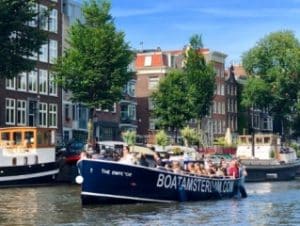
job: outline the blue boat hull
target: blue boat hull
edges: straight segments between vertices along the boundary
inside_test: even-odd
[[[52,163],[47,163],[30,165],[18,166],[4,167],[0,167],[0,187],[16,187],[23,186],[42,185],[56,182],[56,177],[59,171],[59,167],[57,162],[50,162]]]
[[[180,201],[193,201],[228,198],[232,198],[240,193],[240,179],[220,178],[205,177],[175,174],[171,172],[153,168],[134,165],[128,165],[115,162],[100,160],[87,159],[78,161],[79,172],[83,179],[81,191],[82,204],[100,203],[105,204],[141,202],[157,202],[166,203]]]

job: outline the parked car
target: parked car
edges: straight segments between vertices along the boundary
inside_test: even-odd
[[[85,147],[85,143],[81,141],[75,140],[74,140],[70,142],[66,145],[66,150],[64,154],[65,162],[68,164],[76,164],[76,163],[80,158],[81,153],[84,149]]]

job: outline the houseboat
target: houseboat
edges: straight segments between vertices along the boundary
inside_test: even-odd
[[[236,156],[241,159],[241,163],[245,166],[247,171],[246,182],[282,181],[294,179],[297,171],[300,167],[300,161],[297,157],[294,149],[283,144],[282,144],[279,136],[274,134],[255,134],[254,136],[250,135],[243,135],[239,136],[239,139]]]
[[[55,130],[51,130],[47,128],[27,127],[9,127],[5,128],[0,128],[0,187],[20,186],[39,185],[54,182],[59,171],[59,167],[56,160],[55,149]]]

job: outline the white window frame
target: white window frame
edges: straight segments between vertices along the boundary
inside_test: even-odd
[[[55,81],[55,77],[53,73],[51,72],[49,72],[49,95],[53,96],[57,96],[58,87],[56,82]]]
[[[20,74],[17,77],[17,90],[20,91],[26,91],[27,89],[27,74],[24,72]]]
[[[26,101],[24,100],[17,100],[17,125],[22,125],[22,126],[26,125]]]
[[[49,59],[51,64],[52,62],[52,65],[55,61],[56,58],[57,60],[58,54],[58,44],[57,40],[53,40],[51,38],[49,41]]]
[[[157,88],[159,84],[159,77],[149,77],[149,81],[148,86],[149,90],[153,90]]]
[[[40,49],[39,60],[39,61],[43,62],[48,63],[48,58],[49,60],[48,55],[48,46],[49,44],[47,43],[45,44],[43,44]]]
[[[6,80],[6,89],[9,90],[15,90],[16,88],[16,79],[14,78],[10,79],[6,79],[5,82]]]
[[[7,98],[5,100],[5,106],[6,120],[5,118],[6,122],[6,125],[15,125],[15,121],[16,109],[15,110],[16,105],[16,101],[15,99]]]
[[[46,94],[47,96],[48,92],[48,71],[43,69],[39,69],[39,93],[42,94]]]
[[[58,109],[57,104],[49,104],[49,127],[53,128],[57,128],[57,113]]]
[[[149,56],[145,56],[144,61],[144,66],[151,66],[152,64],[152,56],[151,55]]]
[[[37,70],[34,70],[28,73],[28,92],[33,93],[37,93],[38,85],[38,75]]]
[[[44,5],[40,4],[42,5],[39,5],[40,20],[39,19],[40,23],[40,29],[47,31],[48,31],[49,25],[49,18],[47,16],[42,19],[41,14],[43,14],[43,13],[48,11],[48,7]]]
[[[32,27],[37,27],[38,24],[38,20],[37,16],[35,16],[32,21],[31,21],[27,24]],[[35,4],[32,6],[32,10],[36,13],[38,10],[38,4]]]
[[[52,32],[57,33],[58,29],[58,25],[57,27],[58,21],[58,11],[56,9],[52,9],[49,15],[49,31]]]
[[[40,127],[47,127],[47,103],[40,102],[39,105],[39,119],[38,123]]]

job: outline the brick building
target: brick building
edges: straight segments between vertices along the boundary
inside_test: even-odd
[[[159,80],[167,74],[171,70],[177,68],[181,69],[184,64],[183,56],[184,50],[163,51],[159,48],[155,50],[146,50],[137,53],[135,65],[137,74],[137,82],[136,91],[138,107],[137,106],[138,126],[138,134],[142,136],[147,137],[155,132],[155,123],[156,119],[151,115],[151,110],[153,109],[153,105],[150,96],[153,90],[157,87]],[[202,123],[205,137],[205,141],[208,145],[212,144],[215,137],[225,134],[226,124],[226,116],[225,105],[226,101],[225,94],[225,84],[224,65],[226,56],[225,54],[207,49],[201,49],[199,53],[203,54],[207,62],[211,62],[214,66],[216,73],[216,87],[211,114],[204,119]]]
[[[1,94],[0,101],[0,106],[4,109],[0,114],[0,127],[15,126],[36,126],[48,128],[58,128],[58,133],[60,136],[62,131],[61,112],[61,91],[54,82],[54,78],[51,72],[51,68],[55,58],[61,55],[62,38],[61,15],[61,0],[40,0],[36,5],[35,10],[39,13],[51,8],[49,16],[43,20],[39,21],[35,20],[29,23],[28,26],[39,26],[39,28],[45,30],[48,34],[48,42],[42,46],[39,53],[31,58],[37,62],[34,70],[27,73],[22,73],[12,79],[1,79],[0,84],[0,90]]]

